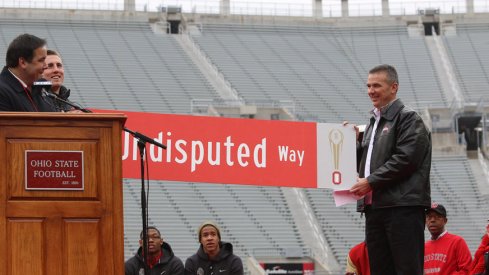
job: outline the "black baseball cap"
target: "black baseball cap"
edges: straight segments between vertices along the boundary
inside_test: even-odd
[[[428,212],[433,211],[443,216],[443,217],[447,217],[447,213],[445,207],[441,204],[436,203],[432,203],[431,208],[428,208],[426,211],[426,213],[430,213]]]

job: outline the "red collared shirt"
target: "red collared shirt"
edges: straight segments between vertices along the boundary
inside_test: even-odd
[[[152,257],[151,257],[147,260],[149,261],[148,264],[149,267],[152,268],[158,263],[159,263],[160,258],[164,255],[163,254],[161,250],[156,256]]]

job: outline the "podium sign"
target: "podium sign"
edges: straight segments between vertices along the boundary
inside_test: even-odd
[[[26,190],[84,190],[84,185],[83,174],[84,170],[83,159],[83,151],[63,151],[41,150],[25,150],[25,180]]]

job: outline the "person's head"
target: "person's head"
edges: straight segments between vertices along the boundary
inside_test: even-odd
[[[45,59],[47,54],[46,45],[46,40],[42,39],[30,34],[22,34],[15,38],[10,44],[7,50],[6,57],[6,66],[13,71],[15,75],[25,82],[26,85],[30,86],[36,80],[40,78],[45,68]]]
[[[447,214],[446,210],[444,206],[440,204],[433,203],[431,207],[432,208],[427,209],[426,212],[426,226],[428,229],[432,237],[432,239],[436,239],[439,235],[445,231],[445,226],[448,220],[447,219]]]
[[[149,255],[154,255],[158,254],[161,250],[161,247],[163,243],[164,242],[160,232],[157,228],[153,226],[149,226],[147,229],[148,247]],[[141,230],[139,243],[142,248],[143,246],[143,230],[142,232]]]
[[[367,82],[368,94],[372,102],[374,107],[379,109],[385,106],[395,99],[397,94],[399,83],[397,72],[393,66],[384,64],[383,65],[379,65],[371,69],[369,73]]]
[[[209,255],[213,255],[214,256],[218,254],[220,249],[220,243],[221,237],[219,228],[214,222],[210,221],[206,221],[199,226],[198,233],[199,243],[201,243],[205,253]]]
[[[47,56],[45,60],[46,67],[42,75],[45,79],[51,81],[52,85],[51,90],[56,93],[59,93],[59,90],[64,81],[64,68],[62,59],[60,55],[56,51],[47,49]]]

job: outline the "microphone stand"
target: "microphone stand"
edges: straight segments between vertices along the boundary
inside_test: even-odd
[[[144,159],[145,151],[147,142],[162,148],[163,149],[168,148],[164,145],[140,133],[132,131],[124,126],[123,130],[129,133],[133,136],[138,140],[138,147],[140,155],[141,179],[141,200],[142,222],[143,247],[142,250],[143,251],[144,273],[145,275],[149,275],[149,248],[147,232],[148,224],[148,210],[145,191],[145,180],[144,167],[145,169]]]
[[[43,89],[43,93],[48,97],[63,103],[68,105],[72,107],[85,113],[91,113],[93,112],[89,110],[81,107],[71,102],[61,98],[55,94],[53,93],[48,92]]]

